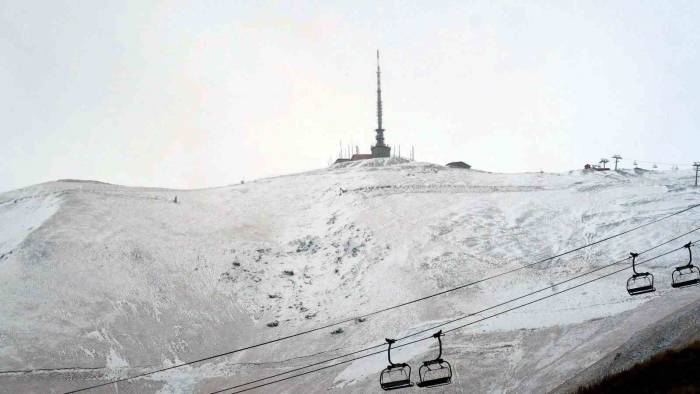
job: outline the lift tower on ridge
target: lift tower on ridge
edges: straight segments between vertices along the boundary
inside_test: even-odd
[[[615,154],[615,155],[611,157],[615,160],[615,166],[614,170],[617,171],[618,169],[618,161],[622,159],[622,158],[619,154]]]

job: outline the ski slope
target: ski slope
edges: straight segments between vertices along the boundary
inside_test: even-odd
[[[634,171],[498,174],[395,159],[377,159],[339,164],[325,169],[212,189],[176,190],[125,187],[89,181],[61,180],[0,194],[0,353],[0,392],[62,392],[223,352],[387,307],[528,264],[700,203],[700,190],[692,187],[691,171],[661,172]],[[700,288],[670,289],[670,267],[688,261],[683,251],[653,261],[643,268],[656,276],[657,293],[631,298],[624,289],[628,271],[454,332],[444,338],[444,358],[453,362],[455,382],[434,392],[548,392],[583,373],[643,332],[654,332],[643,349],[629,348],[640,357],[696,335]],[[378,344],[386,337],[399,337],[528,293],[622,258],[700,226],[700,208],[581,251],[451,293],[339,326],[293,339],[91,391],[102,393],[206,393]],[[378,372],[387,365],[383,354],[261,388],[256,392],[379,392]],[[392,352],[394,360],[411,362],[416,372],[421,361],[435,356],[436,343],[426,341]],[[700,231],[658,249],[659,254],[700,238]],[[663,330],[653,328],[672,317],[681,322]],[[507,309],[508,305],[465,319],[462,323]],[[588,278],[538,294],[546,295]]]

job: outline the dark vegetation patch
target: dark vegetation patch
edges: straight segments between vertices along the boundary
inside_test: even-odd
[[[334,330],[330,333],[333,335],[335,335],[340,334],[344,332],[343,328],[338,328]]]
[[[607,393],[674,393],[678,394],[693,393],[700,393],[700,341],[696,341],[686,347],[678,350],[670,350],[656,355],[644,362],[636,364],[631,368],[616,374],[610,375],[587,387],[579,387],[576,393],[580,394]]]

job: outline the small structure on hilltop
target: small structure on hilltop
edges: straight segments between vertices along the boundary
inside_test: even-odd
[[[610,169],[603,166],[594,165],[588,164],[587,163],[584,167],[584,170],[593,171],[609,171]]]
[[[451,162],[446,164],[446,166],[451,168],[466,169],[471,169],[471,165],[461,161],[457,161],[455,162]]]
[[[353,154],[350,160],[351,161],[361,160],[370,159],[374,157],[372,154],[365,154],[355,153],[357,154]]]
[[[339,158],[334,162],[336,163],[377,158],[387,158],[391,156],[391,147],[385,144],[384,135],[384,130],[382,126],[382,114],[381,82],[380,79],[381,73],[379,61],[379,52],[377,49],[377,116],[378,126],[375,130],[376,134],[376,144],[371,147],[371,154],[360,154],[359,152],[354,154],[349,158]]]

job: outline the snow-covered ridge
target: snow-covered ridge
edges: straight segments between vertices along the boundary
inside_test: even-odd
[[[10,252],[15,248],[33,231],[38,228],[56,212],[60,204],[60,198],[53,196],[47,196],[43,198],[19,201],[0,205],[0,257]]]
[[[411,163],[407,159],[395,157],[389,158],[379,158],[362,160],[341,162],[333,164],[330,168],[365,168],[384,167],[397,165]],[[424,164],[429,164],[427,163],[421,163]]]
[[[27,392],[63,391],[103,379],[214,354],[402,302],[519,266],[617,232],[699,202],[700,193],[692,186],[692,172],[593,172],[498,174],[392,159],[340,163],[330,168],[224,187],[191,191],[126,187],[99,183],[66,181],[47,183],[0,195],[0,284],[0,364],[2,371],[30,371],[19,375],[0,373],[0,386]],[[474,326],[447,340],[445,354],[455,361],[465,391],[545,391],[562,384],[565,374],[557,376],[552,358],[564,360],[566,374],[576,373],[604,356],[611,344],[625,342],[624,334],[593,334],[603,327],[660,301],[675,298],[678,309],[698,299],[697,292],[668,291],[668,267],[686,257],[671,255],[646,267],[658,276],[658,295],[631,299],[624,290],[624,276],[614,276],[546,303],[541,303]],[[333,349],[355,349],[515,297],[620,258],[700,225],[700,212],[690,212],[575,254],[426,302],[342,326],[343,333],[322,332],[132,383],[133,392],[207,392],[224,386],[233,379],[246,380],[337,354],[332,352],[312,357],[296,358]],[[376,366],[386,363],[382,356],[324,372],[315,378],[312,392],[325,392],[327,388],[361,393],[376,391]],[[435,349],[430,345],[397,352],[397,356],[419,360]],[[584,340],[594,343],[607,340],[584,358],[571,352]],[[648,325],[674,311],[666,305],[664,309],[643,322]],[[464,372],[467,366],[491,372],[480,378]],[[296,392],[306,380],[292,380],[283,387]],[[70,380],[59,369],[69,366],[79,378]],[[578,336],[560,336],[563,329],[579,332]],[[536,349],[523,341],[541,341]],[[41,368],[55,373],[32,374]]]

